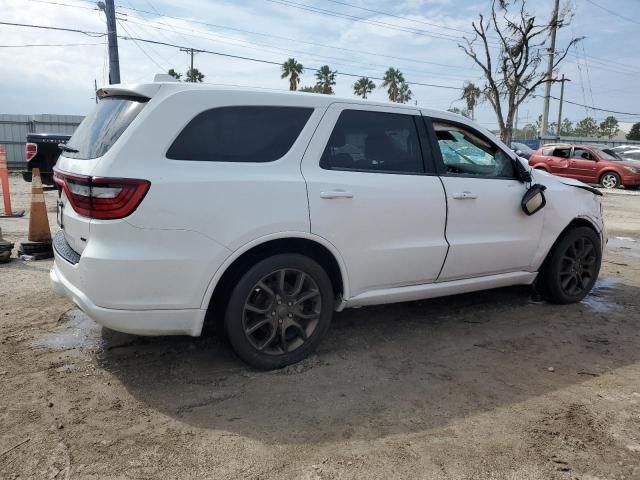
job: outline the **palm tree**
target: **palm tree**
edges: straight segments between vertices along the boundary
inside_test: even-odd
[[[463,87],[463,91],[461,99],[466,101],[467,109],[471,116],[471,119],[474,119],[474,112],[476,107],[480,100],[481,94],[481,90],[472,82],[466,82]]]
[[[388,87],[387,92],[388,90],[389,100],[393,102],[397,102],[399,93],[400,84],[405,82],[403,75],[398,69],[393,68],[389,68],[385,73],[383,80],[382,87]]]
[[[362,77],[354,83],[353,88],[355,95],[366,99],[368,94],[369,94],[375,89],[375,85],[373,81],[372,81],[367,77]]]
[[[284,62],[281,68],[281,78],[283,79],[289,76],[289,90],[293,91],[297,90],[298,85],[300,81],[300,75],[303,73],[304,69],[303,65],[299,63],[293,58],[289,58],[286,62]]]
[[[335,79],[337,71],[332,71],[328,65],[323,65],[316,73],[316,80],[317,78],[316,86],[318,93],[327,94],[334,94],[333,87],[336,83]]]
[[[400,85],[399,89],[398,90],[398,95],[397,102],[400,103],[406,103],[410,101],[412,99],[413,93],[406,82],[403,81]]]
[[[201,83],[205,77],[205,75],[200,72],[197,68],[195,68],[187,70],[186,75],[186,81],[188,82],[192,82],[194,83],[199,82]]]
[[[177,72],[172,68],[170,69],[169,69],[167,73],[171,76],[178,80],[182,77],[182,74]]]

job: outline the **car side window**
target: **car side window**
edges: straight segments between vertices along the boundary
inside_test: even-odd
[[[166,155],[168,159],[216,162],[253,162],[257,163],[270,162],[280,159],[290,150],[313,112],[313,108],[270,106],[236,106],[214,108],[200,113],[193,118],[180,133],[168,150]]]
[[[569,147],[555,147],[553,151],[552,156],[560,158],[570,158],[571,154],[571,148]]]
[[[470,129],[442,122],[434,122],[433,125],[447,175],[457,175],[494,178],[516,178],[512,159],[499,148],[475,133]]]
[[[574,152],[572,156],[572,158],[587,160],[595,160],[595,159],[591,153],[591,152],[585,149],[581,148],[574,148]]]
[[[321,168],[325,169],[366,171],[382,173],[424,173],[424,167],[416,124],[412,115],[359,110],[345,110],[340,114],[320,161]]]
[[[552,147],[544,147],[541,152],[543,156],[550,156],[553,154],[554,148]]]

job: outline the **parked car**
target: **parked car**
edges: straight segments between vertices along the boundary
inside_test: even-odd
[[[511,149],[519,156],[528,160],[535,151],[527,145],[523,143],[515,142],[511,142]]]
[[[613,147],[612,150],[619,154],[623,154],[625,152],[634,150],[638,150],[640,149],[640,145],[623,145],[621,146]]]
[[[27,136],[27,142],[25,146],[25,159],[27,163],[27,169],[22,173],[24,181],[31,182],[32,177],[31,172],[34,167],[39,168],[41,175],[41,179],[44,184],[53,185],[53,168],[60,154],[59,144],[66,144],[71,135],[39,133],[29,133]]]
[[[632,160],[637,162],[640,161],[640,149],[636,149],[638,150],[628,150],[621,153],[619,155],[626,160]]]
[[[537,150],[529,160],[529,165],[536,169],[543,170],[558,176],[573,178],[588,183],[599,184],[605,188],[616,188],[622,186],[632,189],[637,189],[640,184],[640,168],[636,163],[624,160],[609,153],[597,146],[574,144],[548,144]]]
[[[578,302],[591,290],[598,275],[605,238],[599,191],[582,183],[531,170],[491,133],[458,115],[416,107],[292,92],[257,91],[179,83],[155,83],[105,88],[102,99],[77,129],[55,166],[55,180],[61,188],[57,214],[60,230],[54,238],[55,262],[50,274],[54,290],[71,298],[88,315],[110,329],[142,335],[182,334],[200,336],[204,323],[220,318],[233,347],[243,360],[260,369],[280,368],[305,358],[317,347],[336,311],[354,307],[415,300],[513,285],[534,284],[551,300],[558,303]]]

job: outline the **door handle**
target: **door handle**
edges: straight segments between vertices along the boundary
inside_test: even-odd
[[[353,198],[353,193],[349,191],[341,190],[333,190],[329,191],[324,191],[320,193],[320,198],[324,199],[347,198]]]
[[[454,195],[451,196],[455,199],[476,199],[477,195],[469,191],[462,191],[464,192],[452,194]]]

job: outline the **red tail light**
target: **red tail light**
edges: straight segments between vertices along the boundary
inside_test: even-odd
[[[28,163],[32,158],[34,158],[37,153],[37,144],[33,143],[27,143],[25,147],[25,158]]]
[[[139,205],[150,187],[150,182],[145,180],[108,178],[81,176],[64,173],[54,168],[54,180],[64,191],[73,209],[80,215],[96,219],[119,219],[131,215]]]

